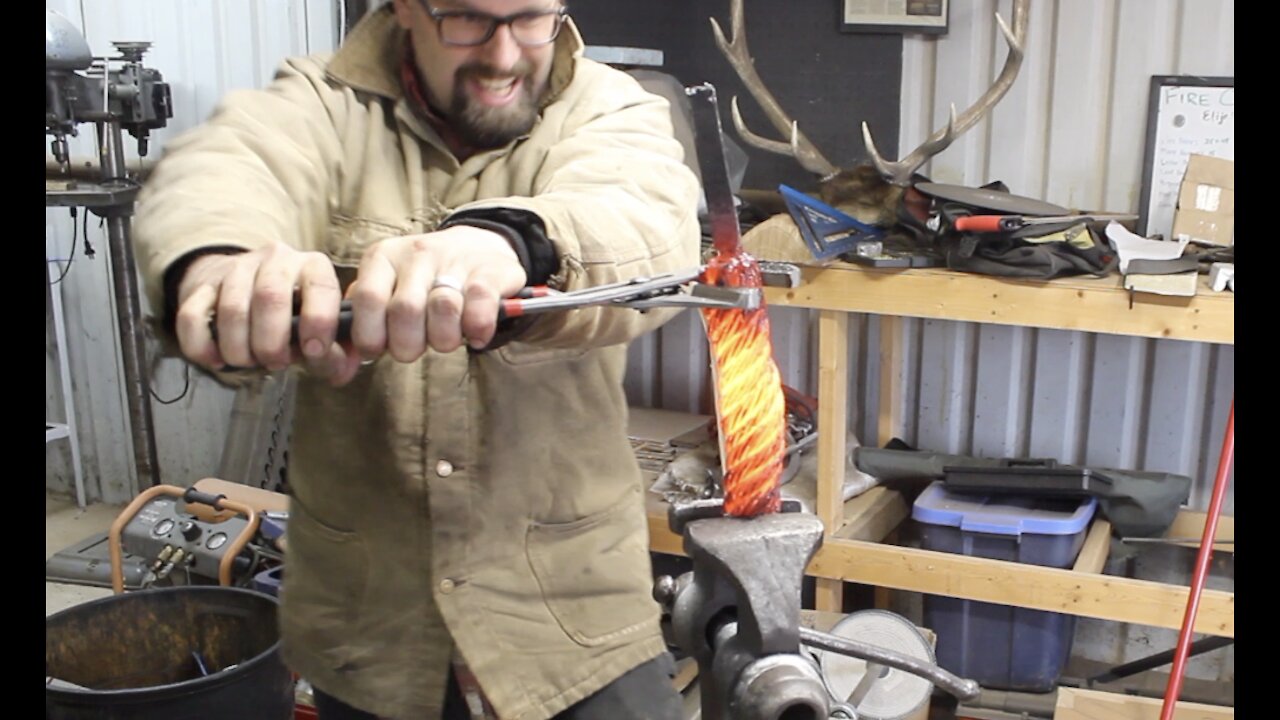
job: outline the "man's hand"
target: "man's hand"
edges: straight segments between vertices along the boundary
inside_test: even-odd
[[[193,260],[179,284],[176,329],[182,352],[193,362],[214,370],[230,366],[281,369],[301,359],[311,372],[341,386],[356,376],[362,358],[374,359],[387,351],[400,362],[413,362],[430,347],[443,353],[455,350],[465,342],[478,349],[488,345],[495,332],[500,299],[514,295],[525,283],[527,277],[514,250],[502,235],[475,227],[457,226],[439,232],[387,239],[372,245],[363,257],[356,281],[348,293],[353,304],[352,349],[335,342],[341,293],[333,265],[326,255],[278,244],[243,254],[210,254]],[[291,327],[295,294],[300,300],[298,348],[291,345]],[[209,328],[209,318],[216,317],[216,342]]]
[[[351,380],[361,361],[356,353],[335,343],[341,297],[336,274],[329,257],[317,252],[302,252],[281,243],[250,252],[230,255],[213,254],[199,257],[188,266],[179,286],[176,331],[183,354],[194,363],[215,370],[227,367],[263,367],[275,371],[301,359],[313,373],[341,385]],[[295,293],[300,298],[299,339],[302,358],[291,344],[291,330]],[[213,339],[209,323],[211,316],[216,318],[217,341]]]
[[[515,251],[502,235],[488,230],[462,225],[427,234],[386,239],[370,247],[363,257],[355,285],[349,294],[353,305],[352,343],[362,356],[370,359],[388,351],[397,361],[410,362],[421,356],[428,345],[439,352],[452,352],[465,342],[479,350],[493,339],[501,299],[515,295],[526,283],[526,274]]]

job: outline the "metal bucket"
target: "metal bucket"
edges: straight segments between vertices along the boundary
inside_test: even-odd
[[[46,718],[50,720],[193,720],[244,719],[287,720],[294,714],[293,677],[279,658],[278,600],[260,592],[219,586],[185,586],[121,594],[79,605],[46,618]]]

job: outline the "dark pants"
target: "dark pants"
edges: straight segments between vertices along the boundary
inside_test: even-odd
[[[665,654],[631,670],[598,692],[557,715],[555,720],[682,720],[682,703],[671,682],[675,672],[674,660],[670,654]],[[355,709],[324,693],[318,688],[313,688],[319,720],[378,720],[375,715]],[[441,720],[471,720],[462,694],[451,672]]]

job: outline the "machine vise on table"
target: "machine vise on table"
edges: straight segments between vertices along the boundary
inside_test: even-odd
[[[922,678],[966,700],[977,695],[978,685],[970,680],[963,680],[925,660],[890,649],[800,627],[801,591],[806,566],[822,543],[824,525],[814,515],[802,513],[797,501],[784,501],[782,511],[749,519],[724,517],[723,501],[712,499],[673,505],[669,513],[670,528],[684,537],[684,549],[693,562],[693,571],[676,578],[660,577],[654,587],[655,598],[670,612],[675,643],[698,662],[703,720],[826,720],[834,717],[859,719],[856,700],[866,695],[867,687],[860,687],[853,698],[834,698],[818,666],[800,647],[805,645],[868,661],[868,686],[880,676],[880,669],[896,669]]]

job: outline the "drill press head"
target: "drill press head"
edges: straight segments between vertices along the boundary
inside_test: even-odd
[[[77,28],[65,17],[51,10],[46,10],[46,133],[55,136],[52,145],[53,152],[59,163],[65,165],[68,159],[66,136],[75,134],[76,122],[73,111],[79,81],[77,71],[87,70],[92,64],[93,59],[89,46]]]
[[[172,115],[172,101],[169,87],[159,72],[142,64],[143,56],[150,47],[150,42],[114,42],[120,57],[95,59],[84,37],[69,20],[55,12],[46,10],[46,134],[55,136],[52,145],[54,155],[65,168],[68,158],[66,135],[75,136],[77,124],[83,122],[115,123],[138,139],[139,155],[146,155],[150,131],[164,127]]]

